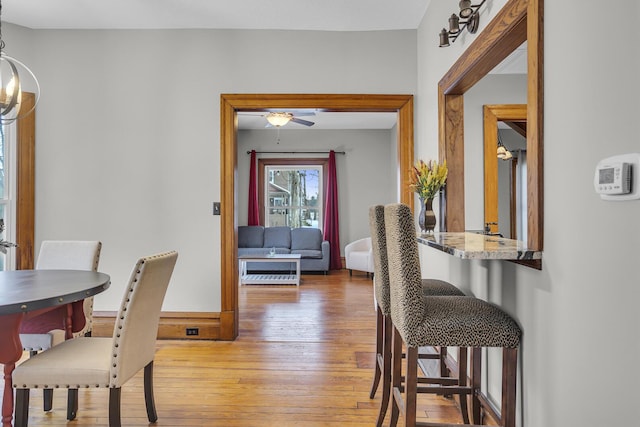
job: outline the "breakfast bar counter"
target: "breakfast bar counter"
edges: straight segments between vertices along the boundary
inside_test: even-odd
[[[507,260],[538,260],[542,258],[542,251],[538,251],[527,248],[525,242],[501,237],[493,235],[489,235],[471,232],[437,232],[433,233],[418,233],[417,238],[419,243],[423,244],[462,259],[484,259]]]

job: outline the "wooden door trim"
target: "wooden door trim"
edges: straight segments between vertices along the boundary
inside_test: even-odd
[[[398,163],[396,172],[399,179],[399,201],[413,207],[413,198],[408,186],[410,169],[414,160],[414,128],[413,95],[321,94],[222,94],[220,98],[221,156],[221,282],[220,338],[224,340],[234,340],[238,334],[238,297],[237,232],[238,225],[236,208],[237,202],[237,111],[264,111],[270,108],[296,109],[315,108],[336,112],[394,112],[398,113],[397,128]]]
[[[16,250],[16,269],[30,269],[34,268],[35,216],[35,118],[36,114],[35,109],[32,113],[16,122],[16,196],[16,242],[18,246]],[[22,98],[23,108],[32,109],[35,103],[35,94],[23,92]]]

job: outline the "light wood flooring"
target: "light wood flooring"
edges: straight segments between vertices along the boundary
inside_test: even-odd
[[[157,426],[306,426],[374,426],[380,402],[380,389],[375,399],[368,399],[374,365],[375,323],[372,282],[364,273],[356,272],[350,277],[347,270],[327,275],[303,275],[302,286],[246,285],[240,288],[240,335],[235,342],[159,340],[154,368],[155,396],[159,419]],[[53,412],[42,412],[42,396],[40,390],[31,391],[29,426],[108,426],[108,391],[104,389],[80,390],[79,412],[76,421],[66,422],[66,392],[55,390]],[[122,392],[122,420],[124,426],[147,426],[141,372],[125,385]],[[420,421],[460,423],[460,416],[454,401],[436,396],[420,396]]]

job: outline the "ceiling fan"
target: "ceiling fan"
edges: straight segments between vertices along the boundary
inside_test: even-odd
[[[291,122],[310,127],[316,123],[306,120],[299,118],[299,116],[312,116],[316,114],[313,112],[309,112],[301,111],[296,113],[284,111],[272,111],[265,114],[259,114],[263,117],[268,121],[266,127],[275,127],[279,128]],[[239,114],[252,115],[257,115],[245,112],[239,112]]]

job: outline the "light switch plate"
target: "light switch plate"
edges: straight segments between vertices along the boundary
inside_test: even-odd
[[[221,207],[220,202],[213,202],[213,215],[220,215],[221,213]]]

